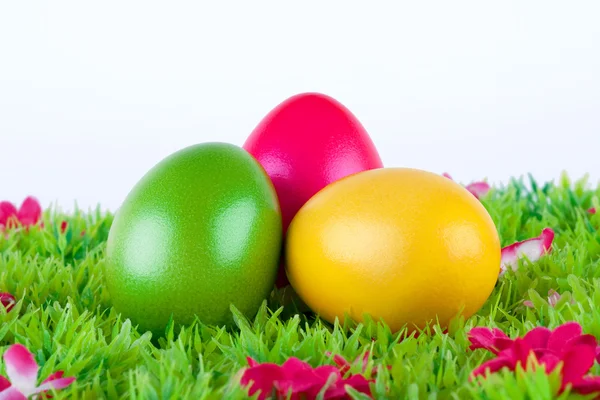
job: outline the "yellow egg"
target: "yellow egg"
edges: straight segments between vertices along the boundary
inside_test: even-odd
[[[295,291],[307,305],[324,319],[333,322],[337,316],[342,322],[346,313],[355,321],[363,321],[366,313],[376,320],[384,320],[394,332],[406,326],[409,331],[424,327],[430,320],[446,327],[451,319],[460,313],[467,318],[479,310],[491,293],[499,275],[501,249],[496,227],[483,205],[462,186],[442,176],[421,170],[402,168],[383,168],[359,173],[330,184],[315,195],[302,207],[292,221],[287,234],[286,249],[287,275]]]

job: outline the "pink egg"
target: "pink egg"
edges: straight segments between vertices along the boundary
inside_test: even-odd
[[[317,93],[302,93],[289,98],[277,106],[260,122],[247,139],[243,147],[259,161],[270,177],[277,192],[282,212],[284,233],[298,210],[316,193],[329,184],[349,175],[363,171],[384,167],[376,148],[365,129],[355,116],[343,105],[331,97]],[[283,279],[278,283],[280,287],[288,283]]]

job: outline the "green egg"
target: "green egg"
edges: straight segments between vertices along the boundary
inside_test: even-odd
[[[205,143],[188,147],[167,157],[149,171],[133,188],[116,214],[108,236],[104,272],[106,285],[114,307],[143,331],[150,331],[161,336],[172,315],[176,324],[190,324],[196,315],[205,325],[229,325],[232,320],[230,308],[232,304],[248,317],[252,317],[273,288],[277,274],[282,236],[282,220],[276,193],[270,180],[260,164],[242,148],[226,143]]]

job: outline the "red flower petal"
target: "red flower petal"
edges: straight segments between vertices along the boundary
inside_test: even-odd
[[[11,386],[10,380],[9,382],[5,377],[1,376],[0,377],[0,393]]]
[[[514,370],[519,363],[525,368],[526,367],[528,358],[534,353],[528,343],[523,338],[518,338],[512,342],[512,346],[500,352],[497,357],[484,363],[473,371],[473,376],[482,375],[486,375],[487,372],[491,373],[496,372],[505,367]]]
[[[38,200],[34,197],[30,196],[25,199],[22,204],[19,210],[17,215],[20,222],[23,226],[30,226],[36,224],[40,220],[42,212],[41,206]]]
[[[44,384],[58,379],[63,378],[64,372],[62,371],[57,371],[46,378],[42,383]],[[43,397],[43,398],[48,399],[53,398],[53,397],[47,394],[46,393]]]
[[[374,381],[370,381],[360,374],[358,374],[346,379],[340,379],[336,381],[334,385],[325,392],[324,399],[329,399],[333,400],[346,399],[351,400],[347,393],[346,386],[349,386],[358,391],[371,397],[370,383]]]
[[[593,206],[591,209],[590,207],[587,211],[589,212],[587,213],[594,214],[596,213],[596,210]]]
[[[282,368],[276,364],[268,363],[264,363],[255,365],[245,370],[241,378],[241,386],[249,386],[249,395],[252,396],[259,392],[258,399],[260,400],[264,400],[271,396],[273,392],[275,382],[284,378]]]
[[[599,389],[600,387],[596,378],[585,377],[596,360],[600,355],[600,348],[594,335],[582,334],[581,326],[575,322],[568,322],[551,331],[544,327],[537,327],[528,332],[524,337],[515,339],[511,346],[500,352],[495,359],[488,361],[473,371],[473,376],[484,375],[486,371],[495,372],[506,367],[513,371],[519,363],[526,368],[529,357],[533,355],[544,368],[546,373],[551,373],[558,365],[562,365],[561,375],[562,381],[561,391],[564,391],[569,384],[573,384],[574,390],[579,391],[578,386],[581,382],[581,390],[591,393]],[[488,338],[489,334],[483,336]]]
[[[287,374],[291,374],[300,373],[304,371],[312,369],[311,365],[299,359],[294,357],[289,357],[281,366],[282,370]]]
[[[259,363],[250,357],[246,357],[246,359],[250,367],[254,367],[259,365]]]
[[[527,333],[523,338],[523,339],[532,349],[547,348],[548,343],[552,333],[548,328],[542,327],[536,327]]]
[[[500,357],[493,359],[489,360],[482,364],[477,368],[473,371],[472,376],[486,376],[487,374],[496,372],[501,370],[502,368],[507,367],[511,369],[515,369],[510,358],[504,357]]]
[[[343,356],[339,355],[333,355],[333,360],[338,367],[342,376],[344,375],[351,369],[351,365]]]
[[[352,365],[342,356],[337,354],[332,357],[334,362],[338,367],[342,376],[343,376],[350,370]],[[353,362],[355,363],[361,362],[361,369],[363,373],[366,371],[370,354],[367,350],[363,355],[361,359],[357,359]],[[330,352],[325,353],[329,356],[333,354]]]
[[[477,327],[471,329],[468,335],[468,337],[471,343],[470,350],[481,349],[485,349],[497,355],[501,351],[507,348],[512,344],[512,340],[503,332],[497,328],[492,329],[484,327]]]
[[[42,383],[46,383],[57,379],[63,378],[64,374],[64,372],[62,371],[58,371],[48,376]]]
[[[336,367],[328,365],[323,365],[325,366],[320,366],[316,368],[313,370],[315,375],[321,378],[324,383],[331,375],[335,375],[335,376],[340,378],[341,380],[341,373]]]
[[[9,218],[13,217],[16,218],[18,213],[18,212],[15,206],[11,203],[6,201],[2,201],[1,203],[0,201],[0,226],[7,226]]]
[[[596,338],[592,335],[588,334],[584,334],[569,341],[566,346],[567,350],[570,346],[581,345],[590,346],[593,350],[597,348],[597,342]]]
[[[527,364],[528,359],[533,352],[533,350],[528,341],[524,339],[518,338],[513,342],[513,346],[505,351],[513,357],[512,359],[514,367],[520,363],[524,368]],[[537,336],[533,338],[538,339]]]
[[[62,221],[60,227],[60,231],[63,235],[66,231],[68,226],[68,222],[66,221]]]
[[[281,367],[283,372],[284,378],[274,383],[279,395],[286,397],[291,390],[291,394],[312,393],[316,396],[327,380],[332,373],[339,375],[339,371],[334,366],[325,366],[314,369],[307,363],[293,357],[287,360]]]
[[[324,399],[349,399],[344,385],[349,385],[361,392],[370,395],[369,381],[360,375],[355,375],[343,380],[339,369],[330,365],[326,365],[314,368],[309,364],[292,356],[281,366],[269,363],[259,364],[249,357],[247,359],[250,367],[245,370],[241,379],[241,385],[249,388],[249,393],[252,397],[260,391],[258,398],[262,400],[275,396],[279,399],[285,398],[298,399],[313,399],[328,385],[324,392]],[[341,357],[333,357],[343,366],[349,363]]]
[[[502,249],[501,268],[501,274],[509,267],[515,269],[518,265],[518,261],[524,256],[532,262],[536,261],[551,250],[552,243],[555,235],[553,230],[546,227],[538,237],[515,243]]]
[[[562,381],[563,389],[567,384],[580,381],[594,364],[595,358],[595,351],[594,349],[584,345],[580,345],[578,346],[574,346],[565,353],[562,358],[563,363],[562,374]]]
[[[539,357],[538,356],[539,363],[545,365],[545,370],[547,374],[550,374],[557,367],[561,360],[555,353],[549,352],[544,352],[544,354]]]
[[[8,293],[0,293],[0,304],[5,307],[6,311],[7,312],[12,311],[11,310],[16,302],[15,298],[12,294]]]
[[[313,382],[313,385],[305,390],[296,392],[294,393],[305,394],[306,398],[312,399],[317,397],[329,380],[334,379],[330,386],[326,389],[324,397],[326,399],[331,399],[338,398],[335,394],[339,385],[342,381],[342,377],[339,370],[335,367],[331,366],[319,366],[314,371],[316,378]],[[341,394],[345,395],[345,389]]]
[[[557,352],[564,352],[566,344],[570,341],[581,336],[582,332],[582,328],[578,323],[574,322],[568,322],[558,327],[553,331],[548,340],[547,345],[548,348]]]
[[[374,380],[368,380],[362,375],[358,374],[350,377],[341,381],[341,386],[345,388],[346,384],[359,392],[367,395],[371,397],[371,391],[370,384]]]
[[[31,352],[24,346],[20,344],[14,344],[4,354],[5,365],[7,374],[13,386],[24,392],[26,391],[30,393],[35,389],[37,382],[38,366]]]
[[[600,392],[600,377],[593,376],[595,377],[587,377],[573,384],[572,390],[580,394],[585,395]]]
[[[486,182],[480,181],[482,182],[475,182],[468,185],[466,187],[467,190],[472,193],[475,197],[479,199],[487,194],[490,190],[490,185]]]

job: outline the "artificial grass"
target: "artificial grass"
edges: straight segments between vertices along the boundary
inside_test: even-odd
[[[42,379],[57,370],[64,370],[66,376],[77,376],[77,381],[68,388],[51,394],[57,399],[125,398],[130,399],[242,399],[248,397],[239,380],[248,355],[260,362],[270,361],[280,364],[293,355],[314,365],[333,364],[330,352],[352,360],[370,351],[366,377],[370,379],[377,368],[373,396],[382,399],[552,399],[560,386],[560,378],[555,374],[548,376],[540,369],[530,372],[502,372],[482,381],[469,381],[471,371],[491,356],[483,350],[470,351],[467,333],[474,326],[499,327],[511,337],[521,336],[535,326],[555,327],[566,321],[578,321],[586,332],[600,339],[600,215],[587,212],[592,206],[599,210],[600,187],[590,188],[586,178],[573,182],[564,174],[558,181],[540,185],[532,178],[513,180],[508,186],[494,188],[481,200],[496,223],[503,246],[538,235],[545,226],[554,229],[556,236],[551,253],[534,263],[523,260],[516,272],[510,271],[503,275],[484,307],[469,320],[455,319],[446,332],[435,324],[416,337],[402,332],[394,334],[381,322],[370,321],[363,324],[330,325],[292,306],[280,307],[281,293],[274,293],[251,321],[235,313],[236,327],[227,329],[202,325],[199,321],[175,333],[172,323],[161,338],[151,338],[149,333],[138,333],[133,325],[112,308],[101,274],[106,240],[113,216],[98,211],[65,215],[58,210],[45,210],[42,227],[7,231],[7,237],[0,236],[0,291],[11,292],[19,301],[9,314],[0,306],[0,354],[14,343],[23,343],[36,356]],[[545,301],[550,288],[564,295],[554,308]],[[531,300],[536,308],[524,307],[523,300]],[[571,395],[566,391],[561,398],[591,398]],[[600,375],[600,367],[597,363],[591,372]],[[61,231],[62,221],[67,221],[66,231]],[[357,364],[350,372],[362,372]],[[0,365],[0,374],[5,375],[4,365]],[[356,400],[365,397],[354,392]]]

